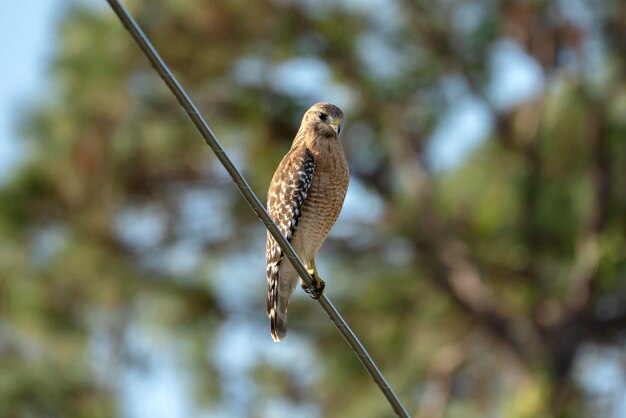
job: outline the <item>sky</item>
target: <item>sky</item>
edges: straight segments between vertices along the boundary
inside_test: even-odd
[[[0,182],[5,181],[23,155],[24,150],[20,143],[16,130],[19,117],[30,104],[35,103],[41,90],[46,88],[46,68],[48,60],[54,50],[54,35],[56,15],[61,4],[61,0],[37,0],[35,8],[31,1],[5,1],[0,3],[0,55],[3,65],[0,66]]]

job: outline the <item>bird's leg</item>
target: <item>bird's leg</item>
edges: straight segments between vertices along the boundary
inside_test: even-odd
[[[325,283],[318,274],[317,272],[314,257],[307,268],[307,270],[314,280],[311,287],[307,286],[301,279],[301,284],[306,293],[312,296],[311,297],[315,299],[319,299],[322,295],[325,287]]]

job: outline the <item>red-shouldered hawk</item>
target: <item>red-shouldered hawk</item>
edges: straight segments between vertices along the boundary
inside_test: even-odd
[[[290,243],[313,277],[315,288],[309,292],[315,298],[321,297],[325,284],[317,273],[314,258],[340,213],[347,190],[349,177],[347,163],[342,146],[338,139],[343,117],[341,109],[331,103],[316,103],[305,113],[291,148],[279,165],[274,175],[269,189],[267,207],[270,215]],[[272,236],[268,233],[266,247],[266,275],[268,283],[267,310],[270,321],[272,338],[277,342],[287,334],[287,309],[290,297],[294,290],[299,276],[289,261],[284,259],[282,251]]]

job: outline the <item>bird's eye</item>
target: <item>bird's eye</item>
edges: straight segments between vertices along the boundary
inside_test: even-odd
[[[322,121],[326,121],[328,117],[328,115],[322,112],[320,112],[319,115],[320,120]]]

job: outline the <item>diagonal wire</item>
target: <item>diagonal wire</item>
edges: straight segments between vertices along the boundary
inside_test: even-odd
[[[211,148],[229,174],[246,201],[271,234],[308,287],[312,286],[313,280],[291,245],[286,239],[272,220],[263,205],[254,193],[241,173],[228,156],[215,135],[201,115],[199,111],[141,29],[123,5],[117,0],[107,0],[109,4],[146,56],[152,65],[175,96],[190,118],[206,142]],[[406,410],[360,341],[324,293],[318,301],[329,317],[386,397],[397,416],[404,418],[410,417]]]

